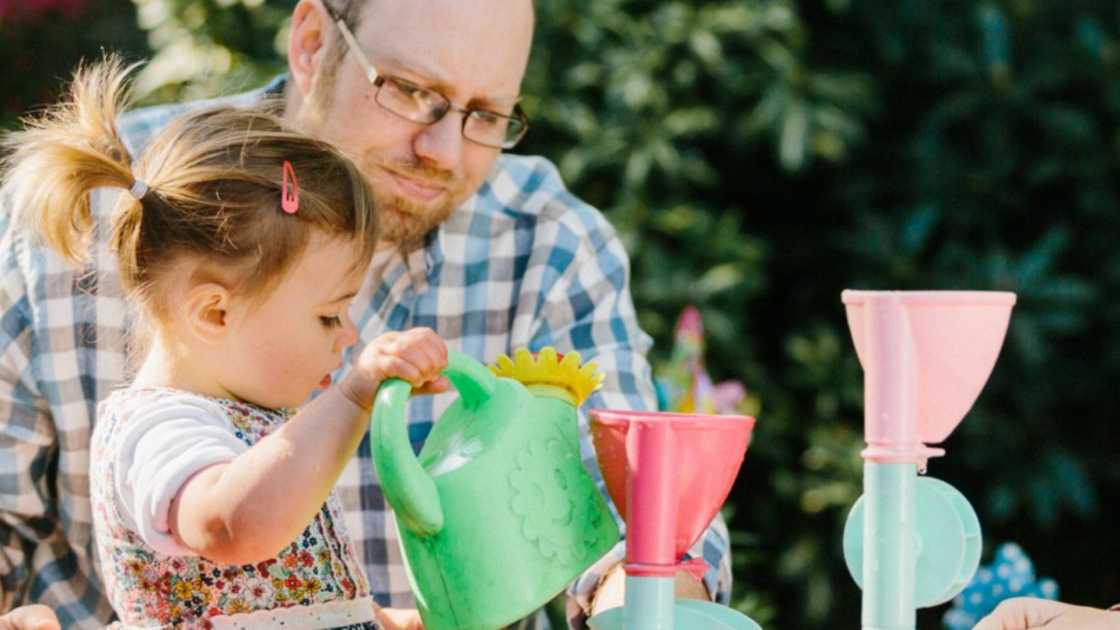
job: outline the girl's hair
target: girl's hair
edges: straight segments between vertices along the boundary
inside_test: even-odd
[[[162,273],[190,260],[211,264],[233,283],[232,292],[258,299],[283,278],[303,252],[313,233],[352,239],[357,253],[354,269],[365,268],[377,244],[377,214],[371,190],[358,168],[330,144],[293,130],[264,107],[215,107],[186,113],[169,123],[134,162],[117,131],[116,118],[131,102],[126,79],[135,66],[125,66],[112,55],[100,64],[78,68],[68,98],[0,141],[7,155],[0,197],[6,196],[18,220],[28,225],[75,267],[87,262],[97,218],[91,214],[90,191],[101,186],[133,191],[123,195],[111,218],[109,242],[118,259],[123,287],[152,315],[162,310],[154,283]],[[290,162],[298,187],[298,210],[290,214],[281,209],[284,163]]]

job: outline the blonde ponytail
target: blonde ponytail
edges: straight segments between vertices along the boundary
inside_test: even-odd
[[[135,180],[131,170],[131,158],[117,131],[116,118],[128,106],[131,98],[126,80],[137,64],[125,66],[117,56],[109,56],[103,63],[79,68],[66,98],[37,117],[24,119],[25,128],[6,135],[0,142],[5,154],[0,194],[10,205],[17,221],[38,234],[70,264],[80,266],[86,262],[95,220],[90,211],[90,192],[97,187],[131,188]],[[139,202],[129,198],[132,206],[124,211],[139,212]]]
[[[126,79],[135,66],[125,66],[114,56],[99,65],[83,67],[76,74],[70,94],[63,102],[0,141],[8,153],[0,196],[12,207],[17,219],[76,267],[87,263],[96,225],[116,258],[122,286],[150,315],[163,313],[158,283],[167,273],[182,269],[185,263],[204,262],[220,268],[238,294],[257,298],[280,281],[302,254],[313,233],[349,239],[356,245],[354,268],[367,266],[378,242],[378,217],[372,191],[358,167],[329,143],[288,127],[268,103],[250,107],[214,106],[191,110],[169,121],[133,160],[118,133],[116,120],[130,102]],[[103,186],[128,190],[110,216],[91,216],[90,191]],[[280,208],[285,167],[299,175],[298,212],[292,214]]]

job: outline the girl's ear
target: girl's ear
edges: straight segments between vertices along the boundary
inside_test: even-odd
[[[307,95],[311,89],[313,78],[318,70],[325,44],[324,35],[330,19],[321,5],[316,0],[300,0],[293,12],[288,44],[288,59],[292,79],[302,94]]]
[[[195,337],[205,342],[214,343],[222,340],[230,331],[231,296],[228,290],[220,284],[212,282],[196,284],[188,290],[182,312],[187,330]]]

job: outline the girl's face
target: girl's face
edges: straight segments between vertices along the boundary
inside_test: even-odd
[[[361,286],[367,268],[354,268],[356,249],[351,241],[339,238],[314,237],[290,273],[263,301],[253,305],[242,303],[230,313],[231,332],[226,345],[223,385],[232,397],[270,408],[295,407],[305,403],[314,391],[330,385],[330,374],[342,366],[342,350],[356,342],[358,335],[348,311],[351,301]]]

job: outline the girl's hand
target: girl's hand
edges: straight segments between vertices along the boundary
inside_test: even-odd
[[[420,616],[417,610],[413,609],[380,608],[377,613],[378,619],[384,628],[384,630],[424,630]]]
[[[354,402],[365,409],[371,409],[378,389],[386,379],[397,378],[410,382],[415,393],[437,393],[447,390],[451,384],[441,373],[448,363],[446,345],[434,331],[428,328],[416,328],[401,332],[389,332],[377,337],[363,349],[353,369],[340,383],[343,393]]]

